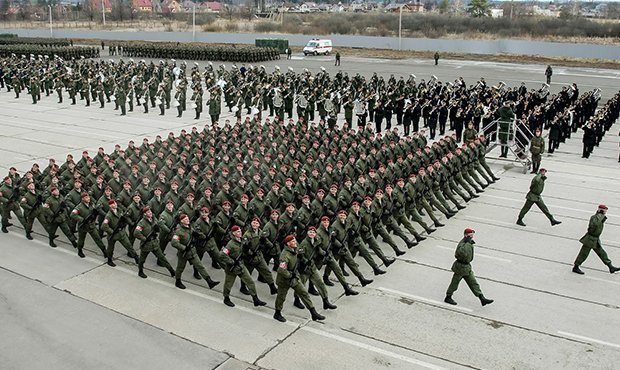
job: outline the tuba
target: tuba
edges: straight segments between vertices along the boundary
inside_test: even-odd
[[[278,89],[274,89],[273,105],[278,108],[281,108],[283,105],[283,99]]]
[[[325,99],[324,107],[327,113],[331,112],[335,110],[335,107],[333,103],[330,99]]]
[[[308,101],[305,95],[303,94],[302,94],[298,96],[297,101],[298,106],[303,109],[306,109],[308,105]]]
[[[360,100],[355,100],[354,104],[354,108],[353,111],[355,115],[364,115],[366,111],[366,107],[364,102]]]

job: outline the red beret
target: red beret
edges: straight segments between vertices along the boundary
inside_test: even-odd
[[[290,235],[289,235],[284,238],[284,243],[288,243],[296,238],[294,237],[296,236]]]
[[[142,210],[143,213],[145,213],[150,210],[150,207],[149,206],[145,206]]]
[[[352,206],[357,206],[355,205],[359,206],[361,204],[357,201],[353,201],[355,202],[352,202]]]
[[[470,228],[466,228],[464,231],[464,234],[476,233],[475,232],[474,230]]]
[[[608,208],[606,205],[602,204],[601,203],[598,207],[599,210],[607,210]]]
[[[209,208],[207,207],[203,207],[199,210],[202,212],[207,212],[207,213],[209,212]]]
[[[231,204],[228,200],[224,200],[226,201],[222,202],[222,205],[227,205],[225,204],[231,205]]]
[[[548,171],[544,168],[540,168],[539,171],[540,172],[546,172]]]
[[[271,212],[272,216],[274,214],[279,214],[279,210],[275,209],[274,208]]]
[[[371,198],[373,197],[367,196],[363,199],[368,200],[372,200],[370,201],[374,200]]]
[[[308,231],[316,231],[316,228],[314,226],[310,226],[308,229]]]
[[[248,195],[246,194],[242,194],[241,197],[241,199],[245,199],[243,198],[248,199],[249,199]]]
[[[233,227],[232,225],[231,231],[234,232],[241,230],[241,229],[238,225],[234,225]]]
[[[261,222],[260,218],[256,217],[255,216],[252,220],[252,222],[256,221],[257,222],[260,224]]]
[[[324,221],[330,221],[330,218],[328,216],[324,216],[320,218],[321,222]]]
[[[343,209],[339,211],[338,214],[340,215],[341,214],[345,214],[346,216],[347,212],[347,211]]]
[[[82,199],[83,198],[88,196],[90,195],[86,192],[82,192],[80,195]]]
[[[181,221],[186,218],[188,218],[190,217],[186,214],[180,214],[178,218],[179,220],[180,221]]]

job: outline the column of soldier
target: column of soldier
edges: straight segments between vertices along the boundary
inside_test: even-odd
[[[77,163],[70,156],[60,167],[53,161],[41,172],[36,164],[21,179],[13,167],[1,187],[2,231],[7,233],[12,212],[21,222],[31,240],[34,220],[39,220],[49,236],[49,245],[54,247],[59,227],[83,258],[85,237],[90,235],[112,267],[115,244],[119,241],[138,265],[138,275],[145,278],[144,261],[151,251],[176,280],[176,287],[185,288],[181,276],[188,261],[194,268],[194,278],[203,278],[211,289],[216,285],[201,262],[207,253],[214,268],[225,267],[224,304],[234,306],[229,293],[237,276],[243,281],[241,291],[252,296],[255,306],[266,304],[258,298],[250,272],[259,270],[259,280],[269,285],[271,294],[277,294],[275,319],[284,321],[281,311],[288,289],[296,290],[295,307],[308,307],[314,320],[324,318],[315,310],[307,292],[320,294],[325,309],[336,308],[328,299],[326,285],[333,285],[329,277],[333,272],[347,295],[357,295],[346,279],[348,267],[363,287],[373,281],[362,275],[353,257],[359,253],[376,275],[384,273],[370,251],[387,267],[395,261],[384,254],[375,239],[379,236],[400,256],[403,252],[391,237],[395,235],[411,248],[424,238],[410,222],[418,223],[428,234],[435,230],[421,218],[425,213],[436,227],[444,226],[435,214],[437,210],[449,219],[496,178],[486,164],[484,140],[465,134],[467,142],[458,148],[456,135],[444,137],[428,146],[426,137],[415,132],[401,137],[396,129],[379,135],[363,122],[366,111],[381,125],[383,118],[390,129],[384,105],[403,95],[413,98],[409,105],[457,98],[461,121],[469,118],[461,111],[473,108],[461,102],[479,99],[494,107],[496,100],[518,95],[516,89],[487,88],[482,79],[476,86],[443,88],[435,78],[430,83],[390,79],[387,83],[375,74],[367,84],[364,77],[338,73],[333,80],[325,70],[313,76],[306,70],[302,74],[274,72],[268,75],[263,67],[229,71],[222,67],[217,71],[207,68],[206,79],[217,80],[231,111],[239,107],[240,91],[225,89],[230,85],[242,90],[246,84],[259,86],[258,91],[273,91],[272,99],[264,108],[292,118],[291,95],[297,95],[298,121],[285,125],[279,120],[261,122],[262,99],[253,99],[249,108],[258,109],[253,118],[220,127],[212,114],[214,124],[199,132],[197,128],[150,143],[146,138],[140,148],[131,143],[124,152],[119,145],[109,155],[101,148],[92,159],[86,151]],[[306,125],[305,115],[313,122],[314,110],[300,104],[300,98],[313,87],[317,90],[323,85],[327,91],[317,91],[319,114],[330,118]],[[183,74],[184,68],[161,62],[159,68],[151,64],[152,72]],[[360,130],[349,130],[349,105],[354,98]],[[113,69],[124,64],[77,62],[61,63],[61,68],[105,65]],[[177,269],[173,269],[164,253],[169,243],[177,250]],[[328,105],[344,104],[346,122],[338,129],[336,107]],[[517,100],[526,105],[538,94],[526,94]],[[132,66],[148,69],[150,65],[130,62]],[[140,255],[134,250],[135,239],[139,239]],[[278,272],[275,282],[268,265]],[[368,101],[374,99],[379,103],[371,108]],[[294,252],[298,240],[302,240],[298,252]],[[191,76],[200,75],[195,67]],[[325,265],[323,276],[317,271]],[[381,110],[382,120],[375,118]]]

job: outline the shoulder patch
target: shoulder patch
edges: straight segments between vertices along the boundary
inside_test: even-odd
[[[288,265],[288,263],[284,261],[282,261],[281,263],[280,261],[279,268],[287,269]]]
[[[222,247],[222,252],[227,255],[230,255],[230,250],[228,248],[224,247],[223,249]]]
[[[28,200],[24,197],[21,199],[21,203],[26,203],[27,201]]]
[[[109,222],[110,221],[106,218],[105,220],[104,218],[103,224],[108,224]]]
[[[135,230],[138,231],[142,231],[143,229],[143,227],[138,225],[139,226],[136,226]]]
[[[76,214],[76,215],[80,213],[78,209],[73,209],[72,214]]]
[[[174,235],[172,239],[178,241],[180,241],[180,236],[178,235]]]

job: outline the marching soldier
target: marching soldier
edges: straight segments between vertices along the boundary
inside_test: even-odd
[[[46,218],[47,218],[48,231],[49,235],[49,245],[55,249],[56,245],[54,241],[57,229],[60,228],[65,235],[70,241],[74,248],[77,248],[77,240],[74,234],[70,230],[68,226],[66,204],[60,197],[60,190],[55,186],[51,188],[51,193],[43,205],[47,212]]]
[[[610,273],[614,273],[620,271],[620,267],[613,266],[612,262],[603,248],[600,239],[604,226],[604,224],[607,219],[606,212],[607,214],[608,207],[602,204],[598,206],[597,212],[590,218],[587,232],[580,240],[582,247],[574,263],[573,272],[579,274],[585,274],[580,268],[581,264],[586,260],[591,250],[593,250],[601,260],[609,269]]]
[[[86,235],[89,234],[93,240],[103,253],[104,258],[108,258],[105,247],[101,239],[96,222],[99,212],[95,205],[91,202],[90,195],[84,191],[81,195],[81,202],[71,211],[71,219],[75,222],[78,233],[78,240],[77,245],[78,255],[81,259],[85,257],[83,250]]]
[[[2,233],[8,233],[8,227],[13,225],[9,222],[11,212],[14,213],[22,225],[26,228],[26,222],[19,204],[20,204],[20,191],[18,186],[14,186],[13,180],[11,176],[5,176],[3,183],[0,187],[0,211],[2,218]]]
[[[141,251],[138,264],[139,268],[138,275],[142,278],[147,278],[147,276],[144,272],[144,264],[149,254],[152,253],[156,256],[159,265],[164,266],[170,273],[171,277],[175,277],[175,271],[170,264],[161,250],[158,240],[158,236],[161,231],[161,229],[157,221],[154,217],[152,210],[147,206],[142,210],[143,216],[137,225],[134,234],[137,239],[141,241],[140,246]]]
[[[529,191],[526,196],[526,202],[520,212],[516,223],[521,226],[526,226],[523,221],[523,218],[531,208],[535,203],[549,220],[552,226],[561,224],[561,221],[557,221],[549,211],[544,202],[541,195],[544,189],[544,183],[547,178],[546,176],[547,170],[541,167],[538,174],[532,179]]]
[[[459,284],[462,279],[466,282],[473,294],[480,299],[482,306],[493,303],[493,300],[485,298],[476,280],[475,276],[471,267],[471,263],[474,257],[474,243],[473,236],[475,232],[473,229],[468,228],[464,230],[464,237],[459,243],[456,249],[455,254],[456,261],[452,264],[453,278],[447,290],[444,302],[455,306],[457,302],[453,300],[452,295],[458,288]]]
[[[541,128],[536,128],[535,136],[531,140],[529,149],[532,156],[532,169],[531,174],[537,174],[540,167],[542,154],[544,153],[545,147],[545,143],[544,139],[541,134]]]
[[[113,259],[115,243],[119,241],[128,252],[128,255],[134,259],[136,264],[139,264],[139,258],[132,245],[125,229],[130,221],[127,212],[123,212],[118,209],[118,203],[114,200],[110,200],[108,203],[110,208],[103,221],[101,229],[107,236],[108,247],[106,252],[108,259],[107,264],[112,267],[116,266]]]
[[[316,311],[308,293],[300,281],[300,275],[298,269],[298,258],[297,241],[293,235],[288,235],[283,240],[285,247],[280,256],[276,281],[278,289],[275,306],[275,312],[273,318],[281,322],[287,322],[281,312],[289,289],[293,289],[295,293],[301,300],[305,306],[310,312],[313,321],[326,319]]]
[[[186,288],[182,281],[182,274],[188,262],[197,269],[199,273],[207,283],[210,289],[219,284],[219,281],[212,280],[199,258],[196,252],[193,242],[193,234],[190,225],[190,219],[188,215],[184,214],[180,214],[178,217],[179,224],[172,236],[172,246],[178,250],[177,254],[178,260],[175,276],[176,281],[175,286],[180,289],[184,289]]]
[[[230,292],[237,277],[239,277],[252,297],[254,306],[264,306],[267,304],[258,298],[255,285],[247,269],[243,263],[244,251],[248,240],[242,238],[241,226],[235,225],[231,229],[232,237],[225,247],[222,248],[220,255],[220,261],[224,266],[226,273],[226,277],[223,290],[224,304],[230,307],[236,306],[230,299]]]

